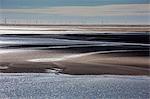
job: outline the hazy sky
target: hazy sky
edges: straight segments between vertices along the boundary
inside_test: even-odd
[[[9,23],[11,22],[15,23],[17,22],[36,23],[40,23],[59,24],[59,23],[63,24],[67,23],[86,24],[149,24],[149,22],[150,10],[149,12],[150,7],[149,0],[0,0],[0,23],[4,22],[5,17]]]

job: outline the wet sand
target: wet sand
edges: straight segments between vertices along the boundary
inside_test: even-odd
[[[76,54],[68,53],[61,51],[40,51],[34,50],[24,51],[26,50],[18,52],[19,51],[6,53],[4,54],[0,54],[1,55],[0,64],[1,67],[8,67],[0,70],[2,71],[0,72],[47,72],[48,69],[59,69],[61,70],[57,72],[68,74],[107,74],[126,75],[149,75],[150,71],[149,66],[149,58],[147,57],[138,57],[137,55],[135,56],[129,57],[131,56],[124,56],[124,51],[121,52],[122,56],[116,54],[112,54],[113,52],[108,54],[107,52],[105,55],[105,52],[101,54],[97,53],[87,54],[88,53]]]
[[[82,75],[97,75],[102,74],[125,75],[150,75],[150,71],[149,64],[150,64],[149,51],[150,46],[149,41],[149,33],[144,31],[140,32],[135,32],[131,31],[126,33],[123,32],[118,34],[117,32],[107,32],[101,33],[97,32],[89,34],[76,33],[62,34],[39,34],[41,35],[35,34],[26,34],[22,35],[16,34],[8,34],[10,35],[2,34],[0,36],[0,72],[5,73],[54,73],[58,74],[61,73],[65,74]],[[121,26],[119,27],[127,29]],[[86,28],[84,25],[84,29]]]

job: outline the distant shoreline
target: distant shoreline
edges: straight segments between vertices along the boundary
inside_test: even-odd
[[[150,25],[82,25],[78,24],[80,25],[74,24],[74,25],[72,24],[68,25],[66,24],[62,25],[64,24],[56,25],[48,25],[44,24],[46,25],[41,24],[43,25],[36,24],[38,25],[34,24],[0,24],[0,34],[6,34],[8,33],[5,31],[7,31],[11,33],[9,33],[10,35],[13,30],[13,33],[12,34],[18,33],[19,31],[19,34],[23,34],[22,31],[26,31],[26,33],[25,34],[36,34],[36,33],[39,34],[38,32],[40,32],[41,34],[41,30],[43,35],[44,34],[65,34],[70,33],[74,34],[87,33],[100,32],[98,33],[104,32],[108,32],[113,33],[113,32],[117,33],[121,32],[119,33],[130,32],[150,32]],[[34,33],[32,33],[34,32],[32,31],[36,32]],[[5,32],[6,32],[6,33],[3,33]]]

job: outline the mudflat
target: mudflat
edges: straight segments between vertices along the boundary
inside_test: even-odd
[[[23,32],[22,29],[26,29],[27,26],[16,26],[14,31],[14,27],[10,31],[6,26],[2,26],[0,31],[5,31],[6,33],[0,35],[0,71],[4,73],[18,73],[22,72],[27,73],[29,72],[34,73],[38,72],[40,73],[51,72],[77,75],[81,74],[85,75],[96,74],[96,75],[101,74],[105,74],[128,75],[150,75],[149,60],[149,46],[150,48],[149,39],[149,26],[135,26],[131,27],[127,26],[112,26],[100,26],[102,27],[97,26],[51,26],[52,34],[38,34],[39,30],[40,32],[49,31],[50,30],[44,30],[50,27],[50,26],[29,26],[31,27],[27,29],[26,33],[22,35]],[[67,27],[76,27],[77,31],[75,32],[70,30],[69,32],[61,31],[53,31],[54,27],[56,30],[63,29],[71,29]],[[109,31],[105,32],[101,30],[103,28],[112,30],[111,32]],[[20,34],[8,34],[12,31],[16,32]],[[25,34],[28,33],[33,32],[33,30],[35,34]],[[130,30],[135,28],[139,28],[134,31]],[[126,29],[121,31],[117,29]],[[76,28],[72,28],[73,31]]]

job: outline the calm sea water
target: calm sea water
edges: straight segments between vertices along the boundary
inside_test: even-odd
[[[150,97],[150,92],[149,94],[150,89],[149,82],[150,82],[150,78],[146,76],[124,76],[104,75],[99,76],[89,75],[85,76],[79,75],[81,76],[64,75],[44,74],[35,73],[33,74],[27,73],[29,74],[16,73],[18,74],[0,74],[0,98],[5,99],[10,99],[8,98],[15,99],[43,99],[71,99],[101,99],[99,98],[110,99],[149,99]]]

